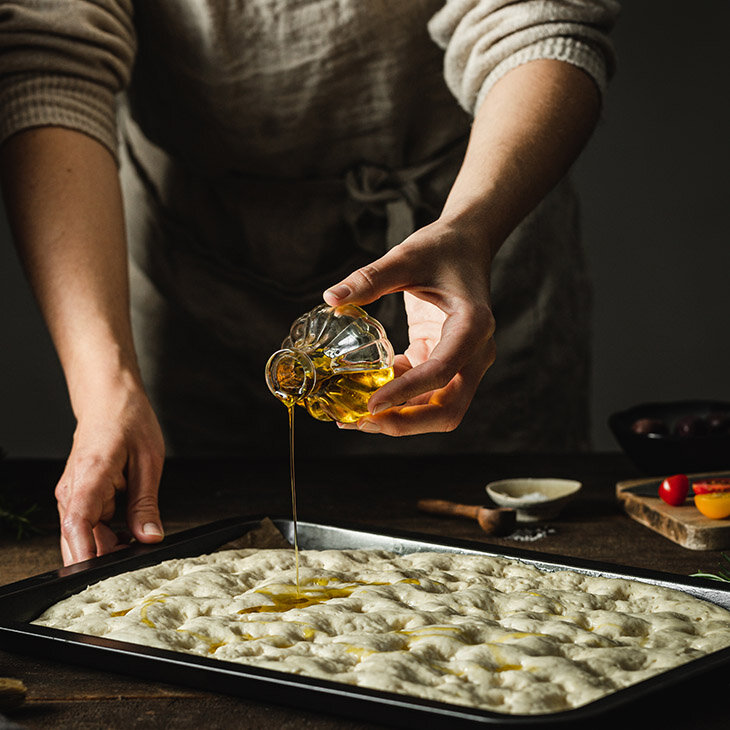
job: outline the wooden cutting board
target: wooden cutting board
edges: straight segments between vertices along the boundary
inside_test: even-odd
[[[694,506],[692,497],[688,499],[684,505],[676,507],[670,506],[658,497],[658,489],[663,479],[653,478],[618,482],[616,486],[616,495],[630,517],[684,547],[694,550],[724,550],[730,548],[730,518],[721,520],[710,519],[701,514]],[[730,472],[716,472],[718,473],[688,475],[691,482],[699,477],[730,478]],[[652,492],[657,496],[647,496],[630,493],[632,487]]]

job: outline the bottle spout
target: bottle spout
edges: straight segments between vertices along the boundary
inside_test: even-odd
[[[273,353],[267,363],[265,371],[266,381],[268,387],[274,396],[287,406],[291,406],[303,400],[313,391],[316,380],[315,366],[309,356],[304,352],[295,348],[284,348]]]

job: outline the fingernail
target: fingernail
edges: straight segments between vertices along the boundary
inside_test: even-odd
[[[385,402],[387,403],[381,403],[374,406],[371,412],[374,415],[388,409],[392,407],[392,404]]]
[[[144,524],[142,530],[143,534],[153,536],[158,536],[162,537],[164,534],[162,528],[158,525],[152,522]]]
[[[346,285],[342,284],[329,289],[325,292],[331,295],[335,298],[340,300],[346,298],[352,293],[350,288]]]
[[[379,425],[371,420],[365,419],[358,425],[359,430],[369,433],[379,433],[381,429]]]

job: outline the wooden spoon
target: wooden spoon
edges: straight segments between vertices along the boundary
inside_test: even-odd
[[[449,516],[456,516],[471,519],[476,519],[482,530],[487,534],[500,535],[509,534],[514,528],[516,521],[516,512],[512,509],[502,508],[492,509],[477,505],[465,505],[445,500],[431,499],[423,499],[418,501],[418,507],[421,511]]]

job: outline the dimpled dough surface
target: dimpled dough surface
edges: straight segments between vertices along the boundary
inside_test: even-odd
[[[227,550],[194,558],[174,560],[106,579],[51,607],[33,623],[66,630],[463,705],[515,714],[543,714],[574,708],[670,668],[730,645],[730,612],[680,592],[628,580],[593,577],[569,571],[543,572],[527,564],[500,558],[440,553],[417,553],[401,556],[379,551],[303,551],[300,555],[300,595],[296,592],[295,557],[293,550]]]

